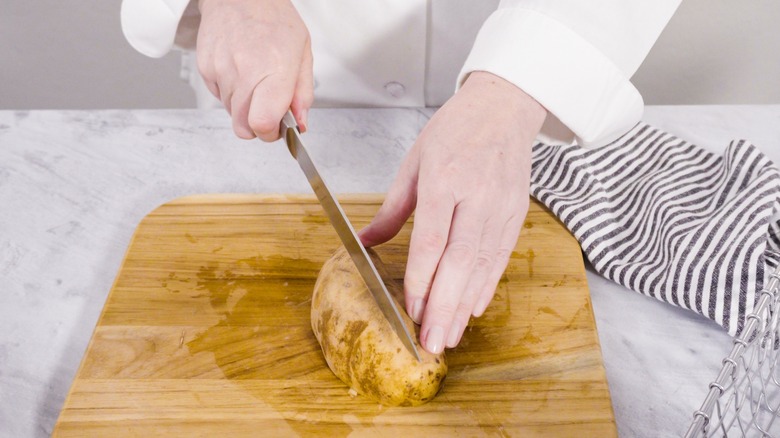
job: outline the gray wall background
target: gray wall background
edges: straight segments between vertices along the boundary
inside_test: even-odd
[[[188,85],[179,79],[179,54],[172,53],[161,59],[149,59],[135,52],[124,40],[119,24],[119,0],[0,0],[0,109],[179,108],[194,107],[195,99]],[[648,104],[749,104],[780,103],[780,0],[685,0],[633,80]]]

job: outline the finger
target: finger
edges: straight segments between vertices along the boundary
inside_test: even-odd
[[[221,95],[219,87],[216,83],[217,82],[207,82],[206,85],[210,92],[219,100],[221,100]]]
[[[496,253],[492,269],[480,293],[472,312],[472,316],[479,317],[484,313],[493,298],[498,284],[508,264],[512,252],[517,244],[523,221],[525,217],[525,211],[522,215],[518,215],[511,218],[504,226]]]
[[[484,225],[483,209],[475,205],[470,205],[464,202],[459,204],[454,211],[452,223],[446,248],[439,262],[425,309],[421,330],[421,342],[427,351],[437,354],[443,350],[445,343],[445,337],[450,331],[455,313],[459,305],[470,275],[473,269]]]
[[[233,93],[230,102],[232,121],[232,126],[235,134],[240,138],[249,140],[256,137],[255,133],[250,125],[249,120],[250,107],[255,89],[260,81],[264,78],[261,68],[255,68],[246,74]]]
[[[219,88],[216,82],[216,75],[215,73],[211,55],[211,47],[204,45],[198,44],[196,55],[196,62],[199,74],[200,74],[207,88],[215,97],[220,98]]]
[[[232,86],[228,85],[226,82],[218,83],[218,88],[220,91],[220,96],[218,97],[226,111],[232,118],[232,101],[234,94]]]
[[[221,100],[219,88],[216,82],[206,80],[203,76],[203,80],[206,87],[209,91],[214,96],[219,100]]]
[[[480,248],[477,254],[474,266],[454,317],[446,339],[446,346],[451,349],[458,345],[471,316],[475,305],[484,288],[489,276],[492,272],[497,250],[499,246],[502,230],[497,219],[489,219],[485,224],[480,242]]]
[[[237,82],[237,74],[232,60],[233,59],[226,55],[216,56],[214,60],[214,72],[216,76],[215,79],[220,94],[219,98],[228,113],[232,115],[232,100]]]
[[[383,243],[391,239],[398,233],[414,210],[417,202],[417,185],[419,166],[419,156],[416,149],[412,149],[404,160],[394,181],[380,209],[367,227],[360,231],[359,236],[364,245],[368,247]]]
[[[280,135],[280,124],[281,120],[290,107],[294,90],[295,82],[291,79],[289,74],[279,73],[273,73],[262,78],[256,86],[253,91],[248,112],[248,124],[255,135],[264,141],[269,142],[279,139]]]
[[[313,59],[311,51],[310,40],[308,40],[304,49],[304,53],[300,67],[294,95],[291,105],[291,109],[299,125],[301,132],[306,132],[308,128],[308,112],[313,103],[314,98],[313,91]]]
[[[430,290],[434,275],[446,245],[455,206],[451,196],[432,191],[421,192],[418,190],[416,206],[416,214],[409,246],[409,253],[404,281],[405,301],[407,313],[417,323],[421,322],[426,299]]]
[[[234,132],[239,138],[246,139],[254,139],[256,136],[249,124],[249,110],[254,87],[245,86],[239,88],[234,92],[231,101],[232,115],[232,125]]]

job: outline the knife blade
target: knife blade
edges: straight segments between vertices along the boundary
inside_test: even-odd
[[[336,198],[334,197],[319,173],[302,141],[297,123],[291,111],[287,111],[281,122],[281,135],[284,139],[292,156],[297,160],[325,212],[340,238],[367,287],[385,317],[398,337],[409,351],[421,362],[421,357],[396,305],[366,250]]]

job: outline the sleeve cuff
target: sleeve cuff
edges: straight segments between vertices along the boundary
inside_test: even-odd
[[[162,57],[170,51],[174,44],[180,19],[191,0],[123,0],[120,15],[123,34],[132,47],[144,55],[156,58]]]
[[[561,23],[539,12],[518,8],[503,8],[493,13],[484,24],[458,78],[459,87],[472,71],[486,71],[501,77],[517,86],[534,98],[562,123],[576,138],[579,144],[585,146],[597,146],[606,144],[618,138],[634,126],[641,118],[643,107],[641,95],[613,62],[589,42]],[[561,129],[547,133],[543,127],[542,136],[568,142],[562,135]]]

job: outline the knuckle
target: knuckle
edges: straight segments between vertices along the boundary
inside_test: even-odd
[[[249,125],[252,130],[259,135],[261,135],[264,139],[273,135],[278,137],[279,126],[280,120],[276,120],[271,115],[262,114],[264,115],[253,116],[249,118]]]
[[[518,227],[522,226],[523,221],[524,221],[530,206],[530,198],[524,197],[515,202],[511,202],[511,208],[507,212],[509,216],[506,223],[515,225]]]
[[[434,313],[436,319],[443,321],[451,322],[451,321],[457,310],[460,303],[456,301],[450,300],[443,300],[434,304],[431,309]]]
[[[225,89],[223,93],[221,95],[220,99],[227,112],[232,116],[233,114],[232,107],[233,93],[230,91]]]
[[[498,185],[493,179],[487,178],[478,178],[471,182],[470,185],[474,192],[479,198],[483,205],[489,205],[490,198],[494,196],[495,193],[499,193]]]
[[[381,208],[377,215],[381,214],[383,218],[392,223],[403,224],[407,218],[404,213],[397,204],[393,203],[392,205],[386,207],[384,206]]]
[[[504,264],[504,265],[509,262],[508,261],[511,255],[511,250],[506,248],[499,248],[496,254],[496,263],[499,264]]]
[[[254,60],[257,58],[256,54],[245,51],[236,51],[233,55],[233,62],[235,63],[236,69],[240,72],[245,72],[248,70],[252,70],[256,61]]]
[[[440,251],[445,246],[446,242],[446,238],[443,234],[436,232],[430,232],[417,236],[417,239],[415,239],[415,249],[426,252],[431,253]]]
[[[443,165],[437,169],[436,168],[435,174],[439,176],[442,180],[447,181],[456,181],[460,180],[461,168],[459,164],[450,162]]]
[[[465,328],[469,321],[471,316],[472,308],[468,308],[465,304],[461,304],[458,308],[453,319],[453,322],[459,322],[460,326]]]
[[[488,251],[484,250],[480,250],[477,256],[475,263],[475,270],[481,270],[485,271],[490,269],[494,263],[494,256]]]
[[[213,69],[211,63],[207,61],[205,57],[197,57],[197,67],[198,71],[203,78],[207,81],[214,81],[214,76]]]
[[[229,64],[222,58],[217,58],[214,62],[213,66],[213,70],[215,75],[218,79],[220,78],[224,78],[228,76],[231,70]]]
[[[468,288],[464,292],[461,305],[462,309],[458,310],[470,314],[478,299],[482,291],[484,283],[477,286],[473,286]]]
[[[261,63],[256,54],[250,53],[241,53],[235,55],[231,68],[235,70],[235,75],[244,78],[248,81],[257,82],[271,74],[275,69],[268,67],[279,65],[279,62],[273,60],[272,56],[263,55],[262,59],[268,63]]]
[[[429,280],[407,276],[404,283],[405,287],[405,297],[407,301],[410,301],[419,298],[425,298],[429,291],[433,283]]]
[[[454,263],[461,266],[466,266],[470,265],[474,262],[476,255],[476,251],[473,244],[465,242],[455,242],[449,244],[447,248],[447,258]]]

